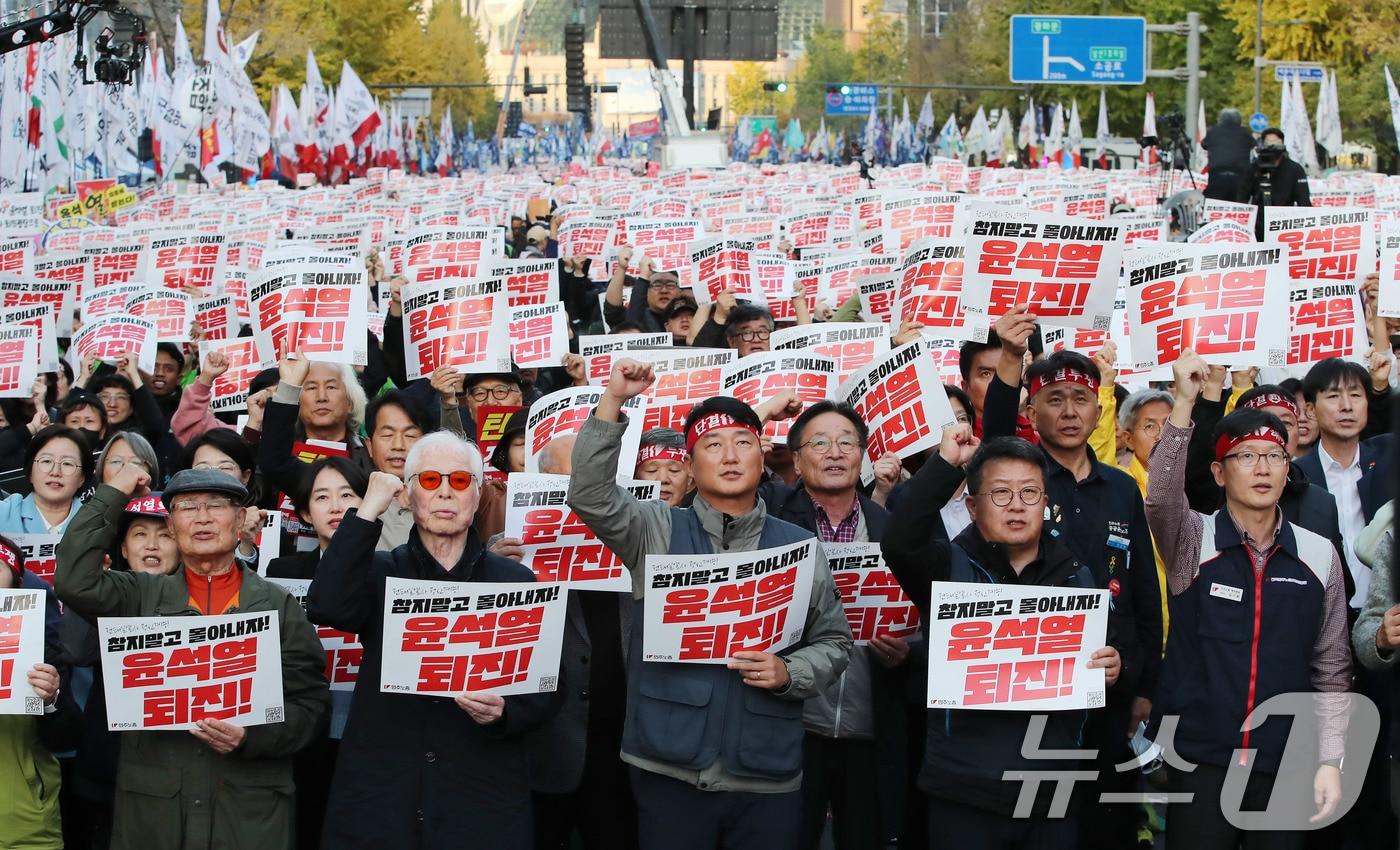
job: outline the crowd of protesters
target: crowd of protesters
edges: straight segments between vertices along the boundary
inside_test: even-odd
[[[577,352],[553,368],[406,379],[401,279],[368,264],[391,301],[364,368],[311,361],[292,351],[250,383],[246,421],[210,411],[211,386],[229,367],[223,356],[163,342],[147,375],[133,352],[110,363],[65,361],[35,382],[32,399],[0,399],[0,469],[17,470],[0,508],[0,588],[44,588],[9,535],[62,534],[49,604],[46,661],[27,673],[44,715],[0,718],[1,846],[17,848],[712,848],[865,848],[1131,848],[1162,839],[1172,848],[1395,847],[1393,799],[1400,800],[1399,607],[1391,574],[1396,457],[1390,432],[1396,368],[1388,339],[1378,337],[1366,363],[1325,359],[1298,379],[1207,363],[1189,350],[1173,366],[1173,379],[1130,393],[1117,383],[1112,350],[1044,352],[1037,317],[1018,307],[1000,318],[986,341],[961,345],[960,381],[945,388],[957,420],[922,457],[881,457],[861,485],[869,425],[852,406],[780,396],[755,408],[725,396],[698,403],[681,428],[644,433],[634,477],[660,482],[660,499],[641,502],[615,481],[629,402],[656,380],[650,365],[618,358],[582,430],[544,447],[539,470],[569,477],[569,507],[630,570],[632,593],[571,592],[557,692],[525,696],[467,692],[449,699],[380,691],[386,578],[460,582],[533,582],[518,540],[504,535],[504,476],[525,471],[525,415],[549,391],[589,383]],[[800,641],[780,653],[740,652],[727,666],[643,662],[640,645],[647,556],[758,550],[808,540],[879,543],[892,574],[929,622],[933,580],[1109,590],[1108,637],[1091,658],[1109,686],[1102,708],[1042,714],[925,708],[925,640],[883,637],[855,646],[825,559],[819,557]],[[271,611],[279,614],[285,716],[280,723],[246,727],[208,719],[189,732],[109,732],[95,629],[98,618]],[[592,282],[589,257],[557,258],[570,334],[668,332],[676,345],[734,349],[739,357],[770,349],[772,315],[729,294],[697,306],[671,268],[627,276],[628,247],[610,281]],[[358,634],[365,650],[354,694],[329,692],[316,625]],[[280,492],[290,495],[309,541],[259,569],[258,535]],[[1321,829],[1242,830],[1223,813],[1227,797],[1262,809],[1272,793]],[[1264,718],[1241,736],[1253,707],[1286,692],[1314,696],[1314,718]],[[1383,731],[1375,742],[1348,748],[1349,693],[1378,707]],[[509,238],[516,256],[555,257],[550,225],[520,220]],[[480,407],[517,407],[489,459],[474,444]],[[1137,756],[1171,719],[1174,749],[1160,771]],[[1045,770],[1080,771],[1070,799],[1025,777]],[[303,463],[295,454],[299,439],[343,443],[346,454]],[[269,578],[311,579],[305,609]],[[1231,765],[1243,749],[1253,753],[1246,786],[1231,788]],[[1282,772],[1286,744],[1308,750],[1305,773]],[[799,322],[827,321],[848,305],[804,306]],[[762,435],[771,419],[792,419],[785,447]],[[920,326],[893,328],[895,346],[919,338]],[[1133,797],[1190,792],[1162,807]],[[1362,293],[1374,311],[1375,278]]]

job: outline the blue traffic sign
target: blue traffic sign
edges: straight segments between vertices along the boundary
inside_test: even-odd
[[[879,86],[872,84],[861,84],[850,83],[828,88],[826,99],[825,114],[836,116],[844,115],[849,116],[868,116],[872,108],[879,108]]]
[[[1261,133],[1269,126],[1268,122],[1268,118],[1266,114],[1261,112],[1255,112],[1250,117],[1249,122],[1249,126],[1252,131],[1256,133]]]
[[[1274,75],[1275,81],[1280,82],[1287,80],[1295,80],[1302,82],[1322,83],[1325,78],[1325,69],[1320,65],[1281,65],[1274,65]]]
[[[1146,81],[1146,21],[1138,17],[1013,15],[1010,28],[1010,80],[1015,83],[1042,84],[1138,85]]]

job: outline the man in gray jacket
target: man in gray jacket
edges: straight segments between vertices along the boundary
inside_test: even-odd
[[[573,452],[569,506],[632,572],[635,615],[628,650],[628,698],[622,745],[638,806],[640,843],[643,848],[793,848],[798,834],[803,734],[802,701],[821,692],[844,671],[853,640],[824,557],[819,551],[802,640],[780,653],[737,652],[728,666],[641,661],[646,556],[756,551],[813,538],[813,534],[769,515],[757,494],[763,466],[759,419],[750,408],[734,399],[717,397],[695,406],[683,429],[697,493],[692,508],[673,508],[660,501],[639,502],[613,480],[626,422],[622,404],[645,391],[655,379],[651,367],[625,358],[615,363],[600,403],[579,432]]]

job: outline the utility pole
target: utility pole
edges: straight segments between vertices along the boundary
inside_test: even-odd
[[[1261,112],[1263,54],[1262,37],[1264,23],[1263,0],[1256,0],[1256,23],[1254,69],[1254,90],[1253,113]]]

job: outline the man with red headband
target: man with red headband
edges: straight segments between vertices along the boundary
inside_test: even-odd
[[[749,406],[729,397],[712,398],[694,407],[683,429],[696,495],[691,508],[672,507],[658,500],[641,503],[617,484],[613,476],[626,426],[622,404],[645,391],[655,380],[651,367],[626,358],[615,362],[600,402],[577,435],[568,500],[571,508],[632,572],[635,611],[628,649],[628,696],[622,750],[637,801],[641,847],[671,850],[793,848],[797,839],[802,772],[803,700],[820,693],[844,671],[853,640],[824,557],[819,550],[802,640],[780,653],[737,651],[729,665],[643,662],[641,655],[646,558],[650,555],[757,551],[813,538],[812,533],[771,516],[757,493],[764,468],[759,418]]]
[[[1341,560],[1330,541],[1286,520],[1279,505],[1290,467],[1285,425],[1271,413],[1246,407],[1224,418],[1215,429],[1213,475],[1224,491],[1224,508],[1208,517],[1192,511],[1185,498],[1186,450],[1192,434],[1191,408],[1208,372],[1204,361],[1189,349],[1174,365],[1174,408],[1149,462],[1147,513],[1168,574],[1173,617],[1153,719],[1176,717],[1173,749],[1181,759],[1167,761],[1170,791],[1191,794],[1191,801],[1171,805],[1168,849],[1234,846],[1241,834],[1221,813],[1222,791],[1232,770],[1248,770],[1240,809],[1263,810],[1273,794],[1302,807],[1314,802],[1317,822],[1332,815],[1340,800],[1346,699],[1351,667]],[[1280,770],[1291,718],[1274,716],[1248,729],[1245,720],[1256,707],[1278,694],[1310,691],[1318,694],[1316,766],[1311,783]],[[1271,832],[1265,841],[1270,848],[1304,847],[1305,832]],[[1235,751],[1254,751],[1252,762],[1241,766]],[[1180,769],[1181,761],[1197,766],[1192,772]]]

